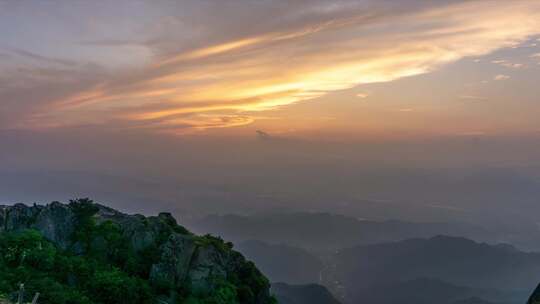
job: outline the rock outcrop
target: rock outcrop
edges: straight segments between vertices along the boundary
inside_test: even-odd
[[[78,200],[68,204],[56,202],[46,205],[37,205],[29,206],[22,204],[11,206],[0,206],[0,232],[20,231],[30,229],[36,230],[59,248],[83,255],[90,250],[99,250],[101,246],[111,246],[101,237],[93,237],[89,240],[81,241],[87,236],[84,231],[84,216],[88,216],[94,226],[110,222],[117,227],[130,250],[143,254],[152,253],[146,266],[148,279],[152,285],[176,290],[189,288],[190,292],[194,294],[211,292],[216,286],[217,282],[224,281],[236,283],[240,303],[266,304],[274,301],[269,293],[270,285],[251,262],[246,261],[242,255],[232,249],[232,244],[210,236],[196,236],[179,225],[170,213],[162,213],[157,216],[128,215],[87,200]],[[170,304],[176,301],[173,291],[163,300]]]
[[[540,283],[533,292],[529,298],[527,302],[527,304],[540,304]]]

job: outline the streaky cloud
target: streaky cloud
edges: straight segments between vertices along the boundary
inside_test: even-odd
[[[181,30],[181,35],[170,35],[170,41],[182,46],[176,50],[162,43],[181,21],[187,23],[188,19],[176,18],[174,22],[159,23],[159,39],[145,47],[152,48],[155,55],[150,63],[122,70],[111,70],[103,77],[96,75],[86,86],[77,86],[80,90],[71,90],[38,103],[46,106],[34,107],[27,103],[32,114],[31,124],[19,123],[18,126],[46,127],[52,124],[56,126],[90,123],[118,126],[132,121],[137,126],[160,131],[183,132],[188,129],[202,129],[243,125],[253,122],[255,112],[265,111],[324,96],[330,92],[352,88],[364,84],[387,82],[406,77],[428,73],[466,57],[479,57],[503,48],[515,46],[540,33],[540,4],[536,1],[444,1],[422,6],[421,2],[411,1],[411,8],[388,2],[366,2],[361,5],[352,1],[341,1],[332,6],[322,0],[311,3],[301,1],[296,4],[276,6],[275,11],[287,7],[290,11],[284,15],[286,27],[274,23],[264,12],[265,6],[243,1],[231,2],[261,18],[261,26],[252,24],[253,19],[239,15],[233,23],[219,27],[220,20],[210,22],[207,27],[201,26],[191,36]],[[189,8],[197,12],[197,16],[206,16],[213,5],[187,1]],[[112,47],[138,40],[127,39],[123,40],[109,39],[100,41]],[[52,60],[39,54],[17,51],[21,55],[38,60]],[[19,77],[35,78],[39,72],[32,70]],[[505,61],[498,64],[514,68],[522,67]],[[240,36],[229,32],[232,28],[243,29]],[[65,71],[66,76],[81,77],[78,72]],[[494,77],[495,80],[505,80],[509,77],[501,74]],[[53,58],[54,62],[68,64],[72,62]],[[218,41],[215,37],[230,37]]]

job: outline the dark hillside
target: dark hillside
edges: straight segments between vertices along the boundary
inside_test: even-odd
[[[100,303],[107,304],[130,303],[238,303],[267,304],[275,301],[269,294],[270,283],[251,262],[246,261],[242,255],[232,249],[232,244],[211,236],[196,236],[177,224],[175,219],[168,213],[162,213],[157,216],[127,215],[85,199],[80,199],[67,204],[55,202],[45,206],[35,205],[30,207],[25,205],[2,206],[0,211],[0,293],[11,295],[20,282],[24,282],[29,295],[38,290],[42,295],[40,303]]]

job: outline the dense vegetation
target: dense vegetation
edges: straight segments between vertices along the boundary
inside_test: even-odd
[[[130,247],[130,242],[124,238],[120,226],[112,221],[107,221],[97,224],[92,216],[99,210],[88,200],[79,200],[70,202],[70,208],[76,213],[77,227],[73,236],[73,247],[64,251],[47,240],[37,231],[33,230],[0,233],[0,296],[13,297],[13,292],[17,290],[20,283],[24,283],[28,297],[37,292],[41,292],[40,303],[69,304],[89,304],[93,303],[108,304],[168,303],[159,300],[174,298],[176,303],[201,304],[219,304],[254,303],[253,286],[263,288],[269,284],[252,263],[246,263],[239,273],[226,279],[216,277],[215,288],[209,293],[192,293],[189,286],[173,289],[164,282],[160,284],[150,283],[149,278],[151,266],[159,258],[158,247],[167,239],[167,232],[163,233],[162,239],[144,250],[137,252]],[[213,236],[195,237],[200,246],[212,245],[221,250],[230,250],[233,245]],[[190,233],[177,224],[169,226],[178,233]]]

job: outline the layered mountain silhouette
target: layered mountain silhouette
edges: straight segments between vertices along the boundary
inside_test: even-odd
[[[496,302],[493,302],[487,301],[481,298],[477,297],[473,296],[475,297],[472,297],[460,300],[454,302],[454,304],[493,304]]]
[[[350,217],[325,213],[282,213],[273,214],[245,216],[235,215],[212,215],[189,224],[191,229],[199,233],[209,233],[221,236],[235,242],[250,240],[258,240],[273,244],[284,244],[318,252],[331,252],[339,249],[361,245],[397,241],[412,238],[427,238],[439,235],[464,236],[472,239],[486,241],[498,241],[498,236],[480,227],[464,223],[413,223],[394,220],[378,221],[361,220]]]
[[[335,284],[344,291],[345,298],[352,303],[360,302],[369,299],[369,303],[390,303],[394,301],[384,290],[392,290],[392,296],[418,303],[421,297],[431,300],[441,294],[446,299],[477,296],[485,300],[510,303],[523,303],[530,291],[540,279],[540,254],[522,252],[509,245],[490,245],[476,242],[463,238],[443,236],[439,236],[428,239],[414,239],[397,242],[354,247],[340,252],[334,256],[334,268],[328,276],[328,282],[339,282]],[[375,292],[382,288],[382,293]],[[433,298],[428,295],[433,293]]]
[[[341,304],[325,287],[316,284],[300,285],[290,285],[283,283],[273,283],[271,290],[277,298],[279,304]]]
[[[540,254],[521,251],[512,246],[499,243],[504,238],[473,225],[450,223],[411,223],[399,221],[366,221],[345,216],[322,213],[291,213],[285,214],[242,216],[235,215],[209,216],[191,225],[196,231],[216,233],[239,243],[238,249],[257,263],[264,273],[274,282],[280,281],[290,284],[316,282],[325,286],[345,303],[368,303],[391,304],[398,302],[416,304],[427,303],[524,303],[540,278]],[[470,238],[490,242],[481,243]],[[313,267],[320,271],[317,277]]]
[[[411,304],[430,304],[434,303],[449,304],[476,304],[499,303],[522,303],[522,295],[516,292],[505,292],[493,289],[482,289],[459,286],[438,279],[420,278],[414,280],[398,282],[383,282],[372,285],[368,288],[359,286],[353,292],[353,300],[348,300],[348,303],[361,303],[384,304],[396,303]],[[351,298],[350,294],[347,299]]]
[[[240,240],[256,237],[262,238],[240,241],[232,251],[232,244],[211,236],[197,236],[178,224],[171,214],[162,213],[157,216],[128,215],[84,199],[65,204],[0,206],[0,295],[15,290],[22,275],[33,274],[27,288],[34,291],[42,290],[44,299],[68,295],[92,304],[93,296],[99,297],[98,303],[125,303],[117,299],[139,304],[153,298],[168,304],[183,301],[236,301],[240,303],[269,304],[276,300],[270,296],[268,277],[272,283],[271,291],[282,304],[335,304],[340,303],[399,304],[523,304],[540,279],[540,253],[523,252],[510,245],[480,243],[466,238],[442,235],[420,238],[408,238],[409,235],[430,235],[435,229],[458,232],[453,225],[432,223],[418,224],[394,221],[373,222],[326,214],[291,214],[287,216],[261,216],[261,224],[254,220],[259,217],[225,216],[209,217],[203,221],[213,229],[223,228],[221,235],[234,235],[233,239]],[[529,304],[540,304],[540,287],[529,297]],[[108,292],[96,293],[114,287],[116,300],[107,302]],[[131,297],[140,295],[139,290],[144,290],[144,296],[134,301],[122,295],[127,292]],[[343,249],[339,246],[358,242],[362,244]],[[90,278],[97,283],[83,284],[83,278]],[[51,283],[58,289],[43,289]],[[398,241],[371,242],[404,238]],[[79,269],[77,265],[93,265]],[[322,248],[326,241],[332,245]]]
[[[235,249],[242,253],[248,259],[254,262],[261,271],[273,282],[286,282],[292,284],[299,284],[318,283],[320,279],[320,274],[324,266],[322,260],[303,249],[280,244],[274,245],[265,243],[261,241],[252,241],[244,241],[235,246]]]

